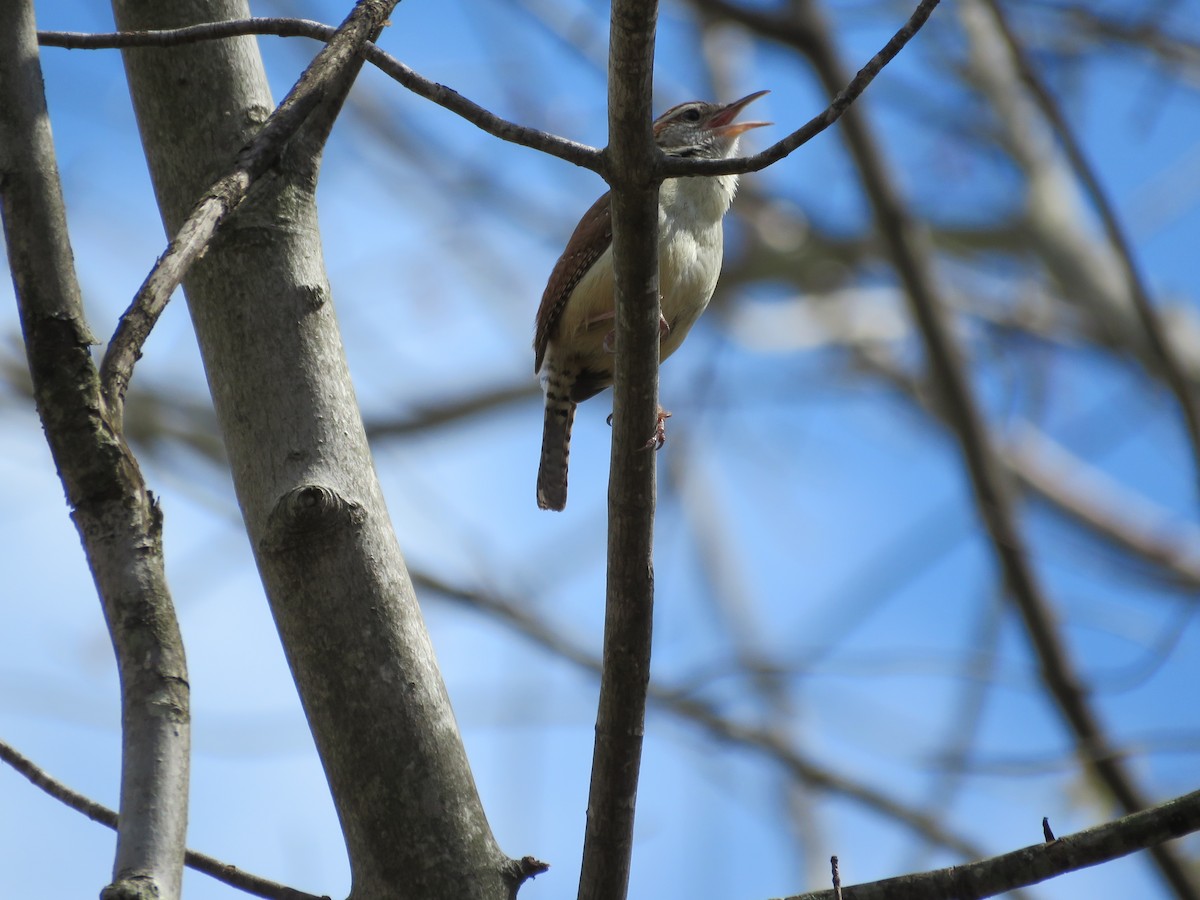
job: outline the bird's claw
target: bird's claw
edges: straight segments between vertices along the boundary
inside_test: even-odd
[[[660,450],[665,443],[666,437],[665,420],[671,417],[671,413],[660,408],[657,414],[655,429],[653,436],[644,445],[643,449],[651,449]],[[606,422],[611,428],[613,421],[614,413],[610,413],[606,418]]]
[[[653,448],[656,452],[661,449],[665,443],[666,437],[665,420],[671,416],[670,412],[660,408],[657,414],[654,435],[645,443],[644,450]]]

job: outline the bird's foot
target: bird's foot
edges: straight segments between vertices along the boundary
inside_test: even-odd
[[[660,450],[665,443],[666,439],[665,420],[673,415],[668,411],[660,407],[657,414],[654,434],[645,444],[644,449],[649,449]]]
[[[648,449],[652,448],[659,451],[665,443],[666,437],[665,420],[673,415],[668,411],[660,407],[657,414],[654,434],[644,445],[643,449]],[[610,413],[606,418],[606,422],[610,427],[612,426],[614,414]]]

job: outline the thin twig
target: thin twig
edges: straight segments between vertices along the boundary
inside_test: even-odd
[[[599,149],[543,131],[514,123],[494,114],[450,88],[425,78],[372,43],[367,43],[363,49],[364,59],[414,93],[458,115],[487,133],[503,140],[532,148],[593,171],[600,172],[602,160]],[[39,31],[39,42],[44,45],[69,49],[105,49],[129,47],[170,47],[202,41],[252,35],[270,35],[284,37],[304,37],[325,42],[330,40],[337,30],[332,26],[306,19],[279,17],[255,17],[248,19],[213,23],[166,30],[88,34],[72,32]]]
[[[984,0],[992,13],[998,29],[1007,45],[1019,73],[1056,134],[1066,156],[1089,197],[1119,262],[1126,281],[1126,287],[1150,346],[1166,380],[1182,411],[1191,446],[1197,484],[1200,492],[1200,411],[1194,398],[1188,377],[1174,347],[1168,339],[1156,312],[1129,239],[1096,171],[1066,118],[1057,100],[1031,60],[1009,22],[998,0]]]
[[[847,887],[841,892],[845,900],[977,900],[994,896],[1164,844],[1168,841],[1200,830],[1200,790],[1103,825],[1050,841],[1041,842],[1009,853],[972,863]],[[829,890],[795,896],[786,900],[835,900],[835,891]]]
[[[73,790],[57,780],[5,742],[0,741],[0,759],[48,795],[90,819],[116,831],[118,824],[118,814],[105,806]],[[248,873],[205,854],[187,849],[185,856],[185,865],[231,886],[267,900],[329,900],[328,897],[313,895]]]
[[[659,176],[740,174],[758,171],[784,158],[836,122],[881,71],[918,32],[941,0],[921,0],[909,19],[819,115],[777,143],[753,156],[723,160],[663,158],[659,166]],[[371,43],[363,50],[367,61],[415,93],[460,116],[495,137],[535,149],[602,174],[600,150],[545,132],[506,121],[447,87],[423,77]],[[312,20],[277,17],[258,17],[249,19],[158,31],[94,34],[70,32],[39,32],[42,45],[74,49],[97,49],[134,46],[173,46],[192,42],[248,35],[300,36],[328,41],[335,29]],[[731,4],[717,3],[722,12],[730,14],[736,8]],[[789,34],[789,29],[777,25],[779,34]]]
[[[706,160],[697,158],[663,157],[660,161],[659,171],[661,176],[740,174],[758,171],[781,160],[836,122],[882,70],[919,31],[938,4],[940,0],[921,0],[911,16],[879,52],[835,95],[827,108],[799,129],[765,150],[752,156],[722,160]],[[720,0],[704,0],[697,5],[724,11],[731,10],[735,6]],[[775,19],[780,33],[800,34],[801,30],[786,27],[786,19]]]

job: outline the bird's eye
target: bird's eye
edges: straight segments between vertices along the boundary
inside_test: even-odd
[[[682,118],[687,121],[692,122],[696,122],[700,120],[701,116],[700,110],[695,107],[691,107],[684,112]]]

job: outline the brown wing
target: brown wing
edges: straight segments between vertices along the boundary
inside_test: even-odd
[[[610,194],[606,191],[583,216],[573,232],[565,250],[554,266],[541,300],[537,314],[533,346],[535,351],[535,373],[540,371],[549,340],[555,335],[566,304],[576,286],[594,263],[610,247],[612,236]]]

